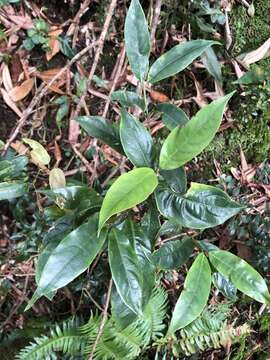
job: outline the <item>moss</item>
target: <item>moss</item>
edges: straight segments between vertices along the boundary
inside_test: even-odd
[[[235,56],[245,52],[253,50],[257,48],[263,44],[269,37],[270,31],[270,18],[268,15],[270,12],[270,1],[262,0],[257,0],[254,2],[255,10],[255,14],[252,18],[248,15],[246,6],[240,5],[234,5],[230,18],[230,23],[232,31],[234,43],[231,51],[233,56]],[[264,60],[265,65],[270,64],[270,60]]]

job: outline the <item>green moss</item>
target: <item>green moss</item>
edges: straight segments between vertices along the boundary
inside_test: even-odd
[[[254,1],[255,10],[255,14],[252,18],[248,15],[246,6],[240,5],[234,5],[230,18],[230,22],[234,43],[231,51],[233,56],[235,56],[245,52],[253,50],[257,48],[263,44],[269,37],[270,31],[270,19],[269,15],[270,11],[270,1],[262,0]],[[268,65],[270,64],[270,60],[268,59],[263,62]]]

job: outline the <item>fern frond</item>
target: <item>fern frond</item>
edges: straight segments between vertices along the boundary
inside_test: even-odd
[[[229,343],[233,343],[239,341],[242,336],[246,336],[250,331],[250,327],[246,324],[237,327],[229,326],[228,327],[226,319],[229,314],[229,305],[220,304],[218,307],[214,308],[210,307],[204,311],[200,317],[184,328],[180,332],[180,337],[173,344],[173,352],[177,357],[181,353],[189,356],[198,352],[207,350],[213,348],[220,348]]]
[[[102,334],[96,349],[94,358],[97,360],[107,360],[134,359],[138,356],[142,349],[148,345],[151,339],[160,335],[164,327],[163,321],[166,315],[167,295],[164,289],[160,287],[155,288],[149,301],[140,317],[127,327],[123,329],[119,329],[116,324],[113,317],[106,323]],[[83,335],[89,335],[88,342],[84,352],[87,354],[91,353],[98,331],[101,319],[100,317],[95,316],[90,318],[89,323],[81,327],[81,331]]]
[[[17,360],[54,360],[56,357],[55,353],[60,351],[64,354],[70,354],[70,355],[82,353],[85,343],[86,337],[82,336],[78,331],[79,323],[78,319],[77,319],[64,322],[61,327],[58,324],[53,330],[52,328],[49,335],[43,335],[34,339],[34,342],[22,349],[16,357]]]

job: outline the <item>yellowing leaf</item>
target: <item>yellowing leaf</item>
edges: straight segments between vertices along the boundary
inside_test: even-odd
[[[60,169],[59,168],[55,168],[51,170],[49,176],[49,181],[50,187],[53,191],[53,189],[62,188],[66,186],[66,181],[64,172]]]
[[[52,31],[48,34],[50,38],[48,44],[51,50],[47,52],[46,53],[46,57],[47,61],[50,61],[60,50],[60,43],[58,39],[58,37],[63,31],[62,29],[58,29]]]
[[[40,144],[36,141],[31,139],[23,138],[22,140],[32,148],[32,151],[30,152],[32,160],[36,165],[42,168],[46,165],[48,165],[50,161],[50,157],[45,148]]]
[[[25,81],[20,85],[15,87],[9,92],[9,94],[10,98],[15,102],[17,102],[21,100],[27,96],[30,92],[32,89],[34,85],[34,79],[29,79]]]

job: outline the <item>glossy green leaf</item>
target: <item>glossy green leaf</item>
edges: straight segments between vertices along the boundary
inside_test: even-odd
[[[140,4],[139,0],[132,0],[126,17],[124,30],[125,46],[128,59],[133,72],[139,81],[143,81],[147,74],[149,66],[150,42],[150,36],[146,19],[142,8]]]
[[[151,67],[149,71],[148,80],[151,83],[155,83],[163,79],[167,78],[176,74],[183,70],[188,66],[198,57],[210,46],[220,43],[208,40],[192,40],[179,45],[177,45],[157,59]]]
[[[200,110],[185,126],[180,128],[178,127],[172,131],[163,144],[160,155],[160,167],[167,170],[174,169],[182,166],[199,154],[207,147],[214,137],[220,126],[225,108],[228,102],[234,93],[234,91],[226,96],[214,101]]]
[[[195,244],[192,239],[188,237],[182,240],[176,240],[167,242],[164,244],[156,251],[152,255],[152,260],[155,264],[157,268],[164,270],[170,270],[179,269],[183,265],[184,265],[189,258],[195,248]]]
[[[18,176],[22,175],[23,171],[25,170],[28,163],[28,159],[26,156],[20,155],[22,156],[17,156],[13,158],[9,159],[0,159],[0,179],[4,181],[8,179],[9,180],[13,179]]]
[[[157,236],[159,230],[161,225],[160,224],[159,213],[157,209],[155,204],[154,199],[150,199],[148,211],[145,213],[141,221],[140,225],[142,229],[142,230],[147,236],[150,240],[151,244],[151,249],[153,250],[154,248]]]
[[[141,313],[142,309],[143,290],[143,278],[140,261],[130,241],[123,231],[114,228],[111,232],[109,240],[109,262],[112,274],[112,277],[118,293],[125,304],[135,313]]]
[[[105,118],[98,116],[79,116],[76,120],[81,126],[89,135],[98,139],[102,141],[106,144],[110,146],[122,154],[123,150],[120,141],[119,131],[117,127],[108,122]]]
[[[245,294],[259,302],[270,305],[270,295],[265,281],[261,275],[250,265],[246,261],[227,251],[223,250],[218,250],[214,251],[209,251],[209,258],[212,264],[217,270],[220,273],[231,281],[235,287]]]
[[[180,222],[183,226],[198,229],[203,229],[216,226],[222,224],[231,217],[235,215],[245,207],[231,200],[227,194],[218,188],[202,184],[195,183],[191,183],[191,187],[185,195],[181,196],[176,194],[169,190],[161,188],[158,188],[155,193],[157,206],[162,215],[168,218],[173,218]]]
[[[168,103],[162,103],[156,105],[157,110],[163,113],[162,120],[162,121],[169,130],[173,130],[175,128],[179,126],[184,126],[189,120],[189,119],[185,112],[181,109],[176,106],[176,105]]]
[[[138,257],[138,261],[140,262],[140,266],[142,275],[142,306],[146,305],[148,302],[155,284],[155,267],[151,260],[151,255],[152,245],[151,241],[140,225],[130,219],[127,219],[122,230],[127,238],[128,238],[136,253]]]
[[[108,191],[104,199],[100,213],[99,224],[99,229],[101,229],[105,223],[111,216],[123,211],[131,208],[142,202],[147,199],[150,194],[154,191],[157,186],[158,182],[157,176],[153,170],[149,168],[139,168],[130,171],[120,176],[113,184]]]
[[[211,284],[211,270],[207,259],[203,253],[200,253],[197,257],[189,270],[184,283],[184,288],[177,302],[173,312],[171,322],[169,326],[168,334],[172,334],[176,331],[183,328],[189,324],[199,316],[203,310],[207,303],[210,292]]]
[[[146,105],[144,99],[143,99],[135,92],[123,90],[119,90],[112,93],[111,98],[113,100],[119,101],[122,106],[128,107],[133,106],[137,106],[143,110],[144,112]]]
[[[123,109],[121,112],[120,135],[122,145],[124,149],[125,153],[131,162],[137,167],[151,167],[152,163],[153,153],[153,140],[150,134],[144,126],[138,120]]]
[[[187,180],[186,173],[184,167],[179,168],[171,170],[161,170],[159,174],[163,177],[165,181],[172,191],[177,193],[182,194],[186,192],[187,184]]]
[[[202,56],[202,60],[204,65],[208,71],[215,79],[221,83],[222,83],[222,78],[221,67],[216,55],[212,47],[210,47],[206,49]]]
[[[28,188],[26,184],[21,182],[3,182],[1,183],[0,184],[0,201],[3,200],[8,200],[22,196],[26,194],[28,190]]]
[[[212,281],[215,287],[226,297],[230,300],[231,300],[235,301],[237,298],[236,294],[237,290],[235,286],[225,277],[219,273],[217,272],[215,272],[212,277]]]
[[[236,81],[235,80],[234,84],[246,85],[259,83],[263,81],[268,80],[270,79],[270,72],[268,68],[267,70],[259,66],[254,65],[254,66]]]
[[[32,298],[25,309],[28,310],[40,297],[51,293],[66,285],[87,269],[98,253],[101,249],[106,237],[106,233],[104,231],[98,238],[97,231],[98,220],[96,215],[88,219],[90,220],[76,229],[66,236],[56,247],[51,253],[44,267],[39,279],[37,288]]]

